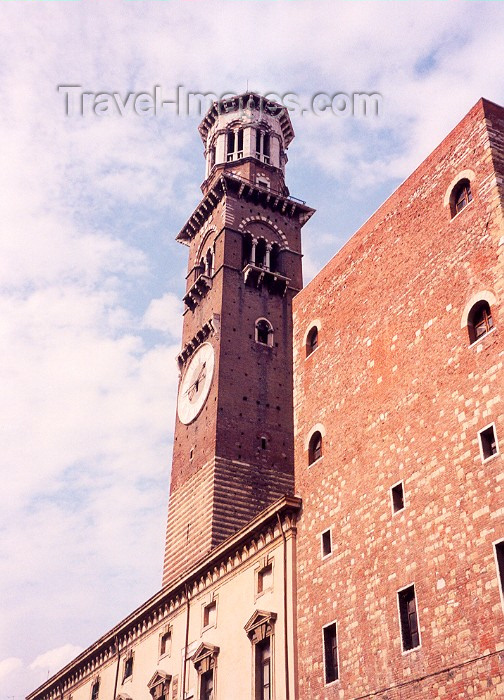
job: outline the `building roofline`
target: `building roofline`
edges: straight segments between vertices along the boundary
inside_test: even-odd
[[[26,700],[32,700],[38,697],[47,697],[52,689],[59,689],[73,669],[91,663],[92,657],[98,654],[105,658],[107,649],[115,645],[120,635],[125,635],[139,618],[144,618],[151,614],[155,616],[158,609],[170,600],[178,597],[182,605],[186,600],[190,585],[195,583],[229,551],[234,550],[239,545],[251,538],[254,532],[263,528],[273,521],[274,526],[277,522],[277,514],[286,516],[290,513],[299,511],[302,503],[300,497],[287,495],[282,497],[269,506],[248,522],[243,528],[216,547],[208,554],[196,563],[189,571],[170,582],[152,596],[144,603],[116,625],[44,683],[26,696]],[[87,676],[95,670],[88,671],[84,670],[82,675]],[[155,625],[161,621],[157,617]]]
[[[504,111],[504,107],[481,96],[459,121],[454,126],[405,179],[400,182],[379,206],[359,226],[310,281],[300,292],[301,298],[305,290],[311,287],[326,271],[336,258],[340,256],[346,248],[352,244],[359,233],[376,215],[384,209],[389,201],[396,196],[405,185],[424,167],[425,163],[435,159],[436,155],[441,147],[466,119],[468,119],[474,112],[481,111],[483,118],[488,118],[487,107],[492,107]]]

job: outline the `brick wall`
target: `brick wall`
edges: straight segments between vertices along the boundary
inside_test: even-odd
[[[500,455],[482,463],[476,432],[493,421],[504,452],[503,359],[504,229],[502,219],[502,187],[504,171],[504,109],[481,100],[427,159],[294,300],[294,380],[296,491],[304,500],[298,540],[298,615],[300,699],[339,698],[487,697],[503,696],[504,620],[492,543],[504,536],[503,459]],[[422,645],[402,654],[396,591],[411,584],[415,585]],[[496,329],[471,347],[462,316],[472,297],[487,291],[497,300],[491,305]],[[322,626],[337,620],[340,679],[329,685],[323,683]],[[459,173],[471,170],[473,201],[452,220],[445,196]],[[316,423],[325,429],[322,458],[308,468],[307,437]],[[313,320],[319,320],[319,346],[307,359],[303,340]],[[390,488],[403,481],[406,508],[392,515]],[[333,553],[321,560],[320,534],[332,527]]]

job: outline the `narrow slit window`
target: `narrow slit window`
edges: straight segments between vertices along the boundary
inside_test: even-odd
[[[479,437],[481,454],[483,461],[488,459],[498,453],[497,439],[495,431],[495,427],[493,424],[478,432]]]
[[[404,483],[400,482],[392,487],[391,490],[392,506],[394,514],[395,513],[405,508],[404,495],[404,491],[403,484]]]
[[[315,325],[309,332],[307,337],[306,348],[306,356],[308,357],[318,346],[318,329]]]
[[[322,437],[321,432],[317,431],[310,437],[309,448],[309,465],[313,464],[316,461],[322,457]]]
[[[495,549],[497,564],[498,575],[500,587],[501,594],[504,600],[504,540],[499,542],[495,545]]]
[[[235,144],[235,131],[229,131],[227,135],[227,162],[234,160]]]
[[[237,133],[237,158],[242,158],[243,156],[243,129],[239,129]]]
[[[400,618],[401,634],[403,651],[408,651],[417,647],[420,645],[419,636],[419,631],[415,591],[414,585],[412,585],[398,592],[398,597]]]
[[[322,533],[321,537],[322,557],[329,556],[332,552],[332,539],[330,530],[326,530],[326,531]]]
[[[159,650],[160,656],[170,655],[171,651],[171,643],[172,637],[171,630],[169,629],[164,631],[160,637],[160,643]]]
[[[325,684],[329,684],[339,679],[339,675],[337,645],[337,633],[336,624],[335,622],[323,627],[324,662],[324,672]]]

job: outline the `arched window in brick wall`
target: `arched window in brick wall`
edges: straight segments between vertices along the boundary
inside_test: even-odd
[[[452,218],[457,214],[471,202],[473,198],[472,195],[470,182],[468,178],[463,178],[453,188],[450,198],[450,209]]]
[[[307,337],[306,344],[306,358],[318,347],[318,330],[317,326],[313,326],[310,330]]]
[[[474,342],[488,333],[494,327],[491,309],[487,300],[480,300],[473,306],[469,312],[467,321],[470,343]]]
[[[319,431],[315,431],[311,437],[309,442],[308,451],[308,461],[309,465],[313,464],[316,461],[322,457],[322,435]]]
[[[274,338],[272,325],[266,318],[261,318],[256,321],[255,326],[255,339],[258,343],[272,347]]]

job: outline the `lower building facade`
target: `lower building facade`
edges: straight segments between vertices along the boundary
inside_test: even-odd
[[[296,697],[295,620],[295,553],[296,519],[301,504],[298,498],[288,497],[279,500],[178,580],[169,584],[28,697],[32,700],[135,700],[140,698],[160,700],[232,698],[242,700],[258,697],[279,700]]]

